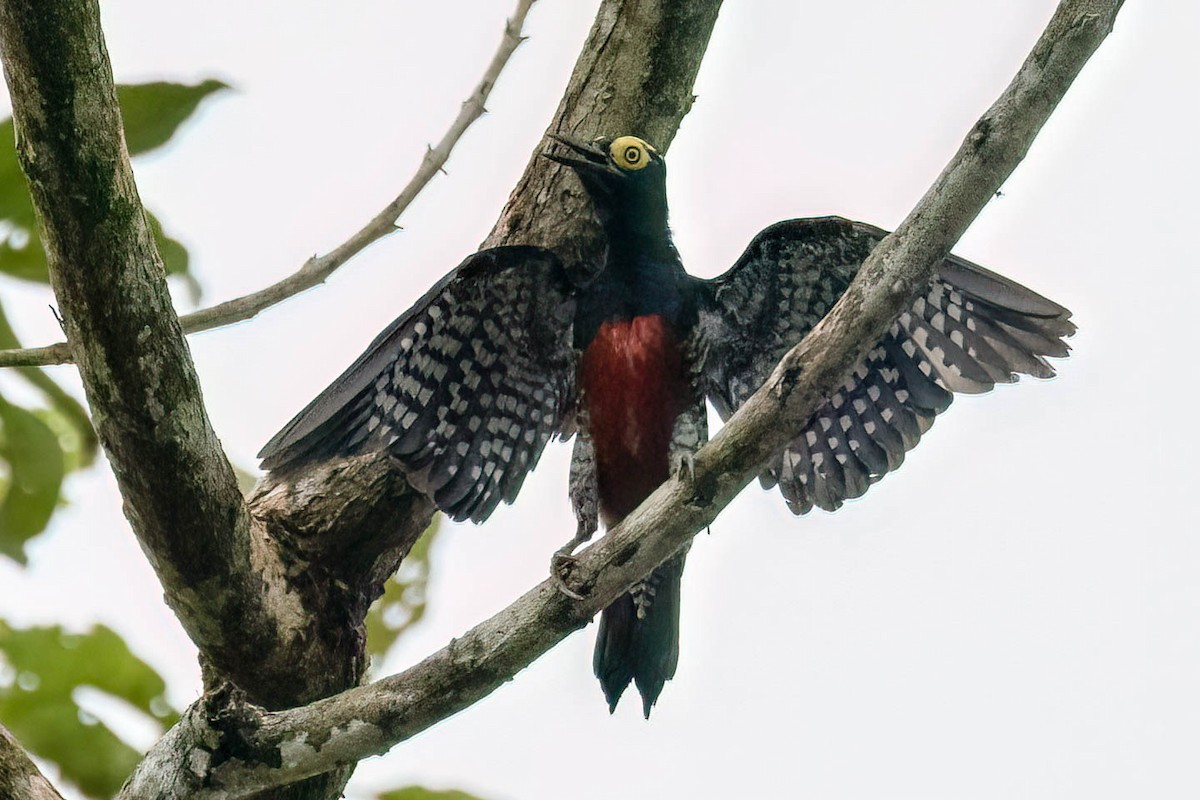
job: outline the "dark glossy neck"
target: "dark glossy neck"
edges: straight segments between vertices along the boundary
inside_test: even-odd
[[[661,225],[648,226],[643,224],[631,225],[623,224],[615,220],[605,225],[607,236],[610,260],[637,261],[647,257],[657,260],[677,260],[678,256],[671,241],[670,233],[664,219]]]
[[[609,202],[597,202],[597,213],[607,235],[610,257],[617,256],[623,261],[630,260],[630,256],[645,256],[678,259],[671,241],[668,223],[668,211],[665,197],[657,194],[637,192],[618,198],[606,198]]]

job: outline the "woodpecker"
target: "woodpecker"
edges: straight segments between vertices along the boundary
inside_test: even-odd
[[[283,470],[318,459],[384,449],[403,467],[410,482],[454,520],[485,521],[501,501],[512,502],[550,439],[575,437],[568,485],[578,530],[559,554],[559,562],[603,525],[610,527],[626,516],[675,471],[689,469],[693,453],[707,441],[706,400],[727,420],[764,381],[784,353],[803,338],[838,300],[885,231],[835,216],[780,221],[759,233],[731,269],[711,281],[692,277],[684,269],[669,232],[665,160],[649,143],[630,135],[585,142],[555,135],[545,156],[574,170],[591,200],[608,244],[602,262],[571,270],[551,250],[530,246],[500,246],[470,255],[379,335],[360,358],[267,443],[259,455],[266,470]],[[1045,358],[1066,356],[1074,326],[1065,308],[1001,276],[952,254],[914,302],[855,366],[803,430],[763,469],[763,487],[777,486],[791,511],[835,510],[896,468],[956,393],[980,393],[1025,374],[1047,379],[1055,373]],[[686,547],[601,614],[593,666],[612,711],[631,681],[638,687],[646,717],[678,665],[680,588]]]

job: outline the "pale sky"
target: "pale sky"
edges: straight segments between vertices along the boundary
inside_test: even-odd
[[[1191,419],[1197,391],[1193,228],[1200,209],[1200,120],[1194,104],[1200,5],[1190,0],[1132,1],[1020,167],[955,250],[1072,308],[1080,330],[1054,381],[1028,381],[954,403],[898,472],[837,513],[792,518],[779,496],[750,487],[693,546],[684,582],[681,665],[647,724],[630,698],[610,718],[590,668],[594,626],[576,634],[483,702],[358,770],[350,796],[410,783],[462,788],[493,800],[770,797],[857,798],[1174,798],[1200,794],[1195,758],[1200,746],[1200,546],[1192,497],[1200,435]],[[511,2],[273,2],[104,0],[105,27],[118,81],[224,79],[238,89],[209,101],[171,148],[136,164],[141,196],[190,251],[208,303],[257,289],[339,243],[392,197],[455,114],[492,55]],[[756,231],[779,219],[835,213],[894,228],[937,175],[977,117],[1007,84],[1052,13],[1050,0],[793,2],[727,2],[696,86],[697,101],[668,156],[673,230],[688,269],[706,277],[727,269]],[[529,19],[525,42],[447,168],[402,219],[405,231],[374,247],[321,287],[248,323],[190,339],[214,425],[235,463],[249,467],[261,443],[340,372],[386,324],[482,241],[547,125],[598,3],[540,0]],[[0,561],[0,608],[15,622],[109,623],[168,678],[179,706],[198,696],[196,658],[124,520],[111,476],[103,466],[68,482],[70,505],[32,548],[28,572]],[[435,555],[429,615],[380,669],[390,673],[417,661],[545,577],[551,552],[574,531],[566,489],[568,447],[550,449],[514,507],[501,509],[484,527],[446,525]],[[47,295],[5,281],[0,292],[29,344],[57,337]]]

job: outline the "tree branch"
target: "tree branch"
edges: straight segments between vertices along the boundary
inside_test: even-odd
[[[486,112],[486,102],[497,80],[513,54],[525,39],[522,32],[526,18],[535,0],[518,0],[513,16],[508,20],[499,46],[480,81],[462,105],[459,113],[437,145],[428,148],[416,172],[397,196],[356,233],[327,253],[309,258],[295,273],[259,291],[184,315],[179,319],[184,332],[190,334],[244,321],[281,302],[322,283],[361,251],[398,229],[397,220],[445,165],[453,150],[468,128]],[[47,365],[70,363],[73,357],[66,342],[41,347],[0,350],[0,367]]]
[[[665,153],[695,99],[691,89],[720,6],[719,0],[699,3],[628,1],[603,3],[577,63],[569,86],[547,130],[587,138],[600,134],[641,136]],[[593,214],[590,201],[569,168],[547,164],[540,156],[544,144],[539,143],[523,176],[514,189],[496,225],[481,246],[490,247],[516,243],[538,245],[555,250],[571,268],[593,263],[604,246],[601,229]]]
[[[417,171],[398,195],[361,229],[328,253],[311,258],[294,274],[258,292],[185,315],[181,320],[187,333],[203,331],[251,318],[267,308],[325,281],[331,274],[364,249],[397,230],[397,219],[445,165],[453,150],[468,128],[486,112],[486,102],[497,80],[513,54],[525,39],[522,33],[526,18],[535,0],[518,0],[513,16],[508,20],[499,46],[478,84],[462,105],[459,113],[437,145],[428,148]]]
[[[252,499],[253,519],[247,513],[201,404],[199,388],[129,168],[95,0],[0,0],[0,37],[19,139],[18,152],[30,185],[71,347],[136,534],[162,581],[168,600],[202,653],[206,685],[214,690],[233,682],[253,702],[274,710],[305,703],[357,684],[365,666],[362,621],[370,601],[430,520],[433,508],[380,453],[315,466],[298,475],[268,477]],[[563,102],[580,126],[657,132],[664,142],[679,124],[719,6],[718,0],[606,0]],[[289,797],[335,797],[349,772],[343,767],[302,786],[288,787]],[[543,208],[538,224],[559,230],[565,243],[584,225],[579,215],[553,205]],[[544,204],[518,188],[509,207],[528,210]],[[147,760],[163,773],[192,766],[155,751],[167,761]],[[640,92],[606,90],[629,83],[631,75]],[[549,162],[531,162],[529,172],[550,171]],[[593,96],[607,97],[591,110]]]
[[[16,367],[47,366],[71,363],[73,359],[69,346],[64,341],[50,345],[27,348],[17,348],[0,350],[0,367]]]
[[[486,696],[645,576],[705,527],[810,416],[856,361],[927,284],[945,254],[1017,164],[1086,61],[1111,29],[1122,0],[1064,0],[1013,82],[974,127],[948,166],[903,224],[874,251],[847,292],[823,322],[783,360],[770,379],[696,457],[694,477],[670,479],[629,517],[581,554],[572,578],[585,600],[569,601],[548,579],[496,615],[405,672],[298,709],[276,713],[263,712],[235,696],[213,697],[189,710],[186,717],[150,754],[173,752],[173,762],[194,765],[188,775],[136,772],[120,797],[235,799],[384,751]]]
[[[719,0],[606,0],[601,6],[549,130],[639,132],[667,146],[692,103],[691,90],[720,6]],[[413,491],[388,457],[375,454],[303,467],[300,472],[266,475],[249,501],[253,513],[276,536],[283,537],[309,558],[326,565],[388,562],[393,552],[405,552],[427,526],[435,509],[425,496]],[[539,157],[540,143],[485,246],[536,242],[558,250],[574,266],[584,254],[604,247],[580,186],[557,165]],[[336,498],[354,498],[353,505],[336,503]],[[368,494],[360,491],[365,484],[376,488]]]
[[[122,126],[95,0],[69,0],[48,4],[33,0],[0,1],[0,52],[12,98],[19,160],[28,180],[48,256],[52,282],[100,438],[116,476],[132,528],[162,582],[167,601],[206,658],[223,668],[262,661],[263,641],[279,636],[301,612],[294,596],[273,597],[263,590],[268,575],[284,569],[259,537],[252,537],[250,519],[232,472],[204,410],[199,383],[170,301],[163,267],[138,196],[125,147]]]
[[[0,724],[0,798],[7,800],[63,800],[62,796],[42,774],[10,732]]]
[[[383,584],[428,525],[436,509],[426,496],[412,489],[387,454],[374,453],[305,466],[296,472],[267,474],[248,501],[268,540],[277,542],[292,559],[288,572],[312,602],[323,634],[309,639],[326,646],[330,654],[340,653],[344,661],[314,658],[311,651],[278,648],[282,656],[307,659],[282,685],[304,685],[292,705],[313,700],[315,682],[324,678],[322,696],[354,685],[365,662],[362,653],[362,618]],[[570,80],[553,127],[557,130],[565,109],[590,130],[651,130],[668,140],[691,103],[650,101],[646,98],[688,98],[720,5],[716,0],[605,0]],[[545,159],[534,158],[508,205],[556,236],[559,244],[583,240],[592,216],[572,212],[568,203],[544,203],[544,195],[532,188],[546,184],[544,174],[557,168]],[[628,83],[628,75],[647,76],[642,92],[624,90],[608,102],[597,103],[589,117],[589,98],[609,96],[606,86]],[[522,228],[514,225],[509,243],[521,242]],[[323,659],[330,662],[324,673],[318,668]],[[579,191],[567,183],[562,192]],[[251,700],[262,702],[253,690]],[[234,676],[241,688],[250,689]]]

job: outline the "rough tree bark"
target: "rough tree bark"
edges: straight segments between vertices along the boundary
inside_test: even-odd
[[[205,697],[155,746],[120,796],[236,798],[325,772],[386,749],[489,693],[659,564],[711,520],[806,419],[850,367],[929,280],[936,265],[1023,156],[1039,129],[1111,27],[1122,0],[1064,0],[1013,83],[973,129],[954,159],[905,222],[870,256],[851,288],[816,330],[786,356],[767,383],[696,457],[694,475],[670,480],[620,525],[583,553],[573,576],[584,601],[571,601],[545,581],[505,610],[404,673],[291,710],[269,712],[257,706],[254,692],[225,685]],[[384,513],[327,495],[332,487],[381,490],[403,506],[408,525],[423,520],[427,509],[401,485],[370,482],[384,465],[365,456],[271,482],[250,502],[261,517],[247,535],[312,581],[327,580],[333,568],[319,561],[332,547],[327,538],[336,526],[378,524]],[[87,12],[77,19],[56,9],[39,22],[14,20],[11,9],[22,5],[30,18],[39,16],[32,0],[0,3],[0,29],[10,84],[26,93],[18,123],[24,156],[33,183],[62,181],[52,171],[80,167],[80,159],[36,139],[49,130],[45,117],[73,123],[85,103],[69,109],[41,102],[35,89],[74,92],[96,89],[95,73],[108,73],[106,60],[67,59],[67,69],[91,66],[91,73],[63,81],[52,65],[37,62],[48,33],[37,25],[67,22],[66,31],[91,34],[103,57],[92,3],[62,3]],[[46,190],[34,189],[43,225],[60,225],[50,251],[53,268],[70,273],[73,263],[61,261],[77,238],[128,236],[137,244],[145,227],[129,223],[130,207],[141,217],[131,185],[109,177],[84,186],[111,187],[103,198],[120,197],[120,202],[58,215]],[[80,302],[81,321],[67,328],[82,371],[94,370],[95,402],[121,401],[121,381],[146,380],[143,373],[113,372],[104,355],[91,352],[105,344],[148,347],[144,341],[128,341],[125,321],[89,317],[88,292],[103,291],[82,277],[67,275],[59,302]],[[522,204],[566,197],[555,176],[526,176],[492,237],[513,235],[553,245],[554,227],[543,228]],[[336,597],[318,606],[287,573],[279,586],[296,595],[310,625],[324,624],[341,612],[342,635],[358,630],[359,618],[347,619],[354,598]],[[401,550],[405,533],[392,529],[380,541],[359,531],[362,546],[373,551],[352,569],[383,576]],[[114,261],[92,264],[121,282],[143,249],[107,249]],[[152,558],[174,554],[142,530],[160,521],[136,507],[130,518]],[[590,253],[587,230],[576,220],[563,221],[565,252]],[[605,12],[623,4],[642,12],[648,7],[691,15],[690,4],[610,3],[604,5],[593,36],[605,29]],[[94,176],[123,175],[120,147],[113,160],[87,159]],[[573,89],[601,70],[584,55]],[[141,418],[116,403],[114,431]],[[154,430],[133,427],[130,435],[147,436],[149,453],[161,457]],[[653,137],[653,129],[613,117],[607,121]],[[636,65],[659,47],[651,36],[649,49],[630,47]],[[13,71],[41,69],[48,77],[14,81]],[[583,107],[564,101],[556,124]],[[99,344],[74,344],[80,330],[98,337]],[[223,536],[236,542],[240,509]],[[161,272],[134,274],[139,281],[161,282]],[[308,793],[331,792],[337,781],[327,780]],[[672,117],[651,105],[636,113]],[[60,46],[49,55],[56,63],[69,54]],[[141,387],[150,399],[161,384],[152,382]],[[340,652],[352,660],[362,654],[351,645]],[[591,49],[605,49],[612,40],[596,39]],[[162,334],[183,343],[177,327]],[[13,47],[14,32],[30,41]],[[694,56],[698,65],[707,29]],[[130,506],[144,498],[126,494]],[[181,602],[177,614],[193,613]],[[112,124],[107,109],[99,122]],[[172,316],[169,305],[155,313]]]
[[[485,696],[585,622],[707,525],[809,417],[849,369],[926,285],[949,249],[1018,163],[1087,60],[1111,29],[1122,0],[1064,0],[1013,82],[974,127],[950,163],[901,226],[872,253],[849,290],[820,325],[785,357],[768,381],[696,457],[694,476],[670,479],[627,519],[582,553],[573,576],[585,600],[571,602],[547,580],[507,608],[409,670],[302,708],[272,714],[238,702],[220,708],[227,721],[219,735],[236,738],[246,760],[230,759],[210,770],[211,788],[194,795],[160,783],[139,785],[140,769],[131,783],[130,799],[152,790],[160,798],[202,797],[208,800],[235,800],[282,779],[294,779],[385,750]],[[215,731],[197,707],[155,749],[173,753],[194,750]]]
[[[200,651],[206,685],[215,697],[235,697],[273,710],[301,705],[358,684],[365,668],[363,619],[368,606],[433,516],[431,503],[413,491],[385,458],[367,456],[317,465],[299,474],[272,476],[244,503],[206,416],[198,382],[130,170],[96,0],[3,0],[0,4],[0,48],[13,100],[19,155],[31,187],[73,359],[79,367],[100,437],[118,478],[131,526],[164,586],[168,601]],[[690,106],[692,85],[719,9],[720,0],[605,0],[551,129],[638,131],[665,144]],[[505,211],[511,238],[525,236],[547,186],[569,194],[552,164],[534,158]],[[578,195],[572,203],[539,211],[540,240],[568,250],[590,240]],[[342,764],[336,771],[289,791],[295,797],[336,798],[351,770]],[[217,737],[208,752],[208,766],[232,756]],[[174,762],[185,774],[194,762]],[[230,719],[213,712],[218,726]]]
[[[7,800],[64,800],[61,796],[40,772],[6,728],[0,724],[0,798]]]
[[[13,102],[18,156],[28,179],[51,268],[51,279],[89,401],[95,426],[118,481],[132,527],[163,583],[167,601],[210,661],[225,668],[253,657],[254,646],[243,636],[230,636],[236,619],[264,620],[262,631],[271,630],[281,609],[270,605],[261,590],[249,518],[233,474],[205,414],[197,378],[171,304],[159,258],[129,168],[118,109],[95,5],[84,3],[3,2],[0,6],[0,45]]]
[[[547,130],[577,133],[635,132],[666,149],[694,99],[691,90],[718,12],[720,0],[607,0],[601,6],[558,109]],[[300,474],[268,475],[250,500],[255,516],[282,530],[293,532],[307,547],[360,551],[346,544],[368,530],[396,526],[389,521],[401,497],[403,538],[419,536],[434,511],[423,497],[409,497],[411,491],[386,458],[367,456],[308,467]],[[580,187],[564,170],[539,157],[540,143],[484,246],[521,243],[539,244],[558,251],[569,264],[576,265],[600,248],[600,233]],[[355,507],[326,508],[329,497],[356,497]],[[382,492],[377,501],[360,492],[365,483]]]

